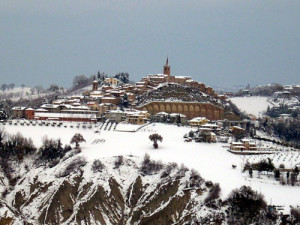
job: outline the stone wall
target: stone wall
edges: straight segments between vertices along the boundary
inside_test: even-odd
[[[140,110],[144,110],[148,111],[151,115],[158,113],[158,112],[177,113],[183,114],[188,118],[186,119],[191,119],[195,117],[205,117],[210,120],[223,120],[224,118],[224,109],[220,107],[218,107],[210,103],[190,102],[152,102],[137,108]]]

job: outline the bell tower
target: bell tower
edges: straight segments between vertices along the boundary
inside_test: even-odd
[[[169,78],[170,76],[170,66],[168,64],[168,58],[167,56],[166,63],[164,66],[164,69],[163,74],[168,75]]]
[[[97,91],[98,89],[98,81],[94,80],[96,81],[93,81],[92,87],[92,91]]]

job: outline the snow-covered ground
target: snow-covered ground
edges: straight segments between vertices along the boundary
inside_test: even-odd
[[[233,189],[238,188],[243,185],[248,185],[263,194],[268,202],[277,205],[284,205],[287,213],[290,205],[299,205],[300,201],[300,187],[282,186],[273,179],[263,179],[255,177],[250,179],[248,173],[242,173],[242,169],[246,160],[252,161],[256,161],[256,157],[271,157],[269,156],[240,156],[231,154],[219,143],[212,144],[189,142],[191,143],[184,142],[183,136],[192,129],[188,127],[178,127],[174,125],[158,124],[150,124],[140,129],[136,132],[120,132],[112,130],[108,131],[94,127],[90,129],[81,127],[76,129],[77,123],[65,123],[67,127],[64,126],[60,127],[31,126],[12,125],[6,124],[5,128],[8,133],[14,133],[19,132],[27,137],[31,137],[36,146],[40,146],[42,142],[42,138],[46,135],[51,138],[60,138],[63,144],[68,144],[75,133],[81,133],[87,142],[82,145],[82,155],[89,160],[120,155],[134,155],[143,157],[146,153],[150,155],[152,159],[167,162],[176,162],[180,165],[183,164],[189,168],[198,170],[204,179],[220,183],[223,198],[226,198]],[[300,162],[299,153],[293,152],[286,152],[279,155],[272,156],[276,162],[277,157],[279,163],[284,160],[286,167],[290,166],[290,163],[296,164]],[[152,144],[148,138],[151,133],[158,133],[163,136],[163,141],[157,150],[153,149]],[[233,170],[232,165],[238,166]]]
[[[264,111],[266,111],[268,106],[272,107],[273,105],[268,101],[268,97],[252,96],[248,97],[238,97],[230,98],[230,99],[241,111],[245,111],[248,114],[252,114],[257,117],[261,116]]]
[[[0,98],[9,99],[12,101],[18,101],[21,99],[27,99],[31,100],[43,97],[47,97],[49,94],[53,94],[55,92],[42,91],[41,93],[37,93],[36,90],[33,90],[32,92],[32,88],[28,87],[23,87],[25,88],[19,87],[14,87],[16,88],[6,90],[4,91],[0,91]]]
[[[1,89],[0,94],[11,94],[22,93],[22,92],[26,93],[26,92],[30,93],[30,89],[32,88],[28,87],[23,87],[25,88],[19,87],[15,87],[12,89],[7,89],[4,91],[2,91]]]

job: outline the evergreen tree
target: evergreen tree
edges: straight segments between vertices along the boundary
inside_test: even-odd
[[[253,171],[251,167],[249,169],[249,174],[252,179],[253,173]]]
[[[128,95],[125,93],[122,98],[121,103],[124,108],[127,108],[129,106]]]

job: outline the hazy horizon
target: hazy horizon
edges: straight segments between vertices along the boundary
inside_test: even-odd
[[[253,85],[275,83],[288,84],[299,83],[300,59],[300,1],[258,0],[249,1],[227,0],[190,0],[186,1],[172,0],[159,1],[115,0],[108,1],[94,0],[67,0],[63,2],[57,0],[42,2],[35,0],[20,2],[16,0],[3,0],[0,4],[0,71],[1,83],[14,83],[18,86],[23,83],[31,87],[39,84],[46,87],[53,83],[70,88],[74,76],[82,74],[88,76],[94,74],[99,70],[109,75],[113,75],[119,72],[129,72],[131,80],[137,81],[147,74],[161,73],[167,56],[170,62],[172,75],[185,75],[211,86],[232,87],[236,85]]]

